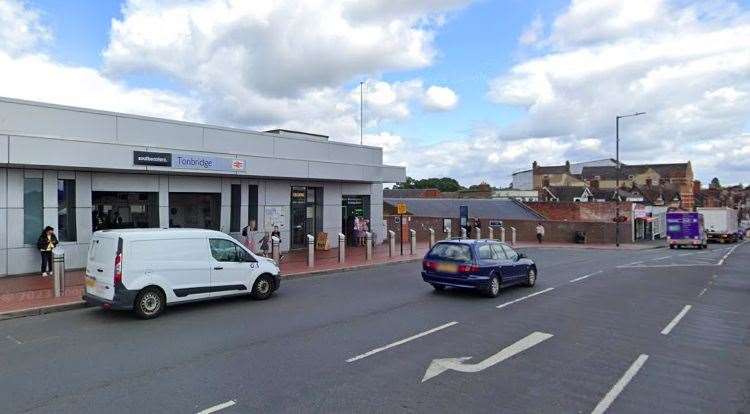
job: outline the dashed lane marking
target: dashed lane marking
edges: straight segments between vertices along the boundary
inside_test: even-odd
[[[603,271],[601,270],[596,272],[595,272],[570,280],[570,283],[577,282],[598,274],[603,273]]]
[[[633,363],[624,374],[597,405],[592,412],[592,414],[602,414],[605,412],[624,389],[645,363],[649,356],[645,354],[641,354]]]
[[[345,361],[348,363],[354,362],[356,361],[386,350],[406,343],[411,341],[422,337],[439,331],[458,324],[457,320],[448,323],[400,340],[392,343],[372,350],[367,352],[348,359]]]
[[[509,302],[504,303],[500,305],[496,306],[496,308],[500,309],[510,305],[541,294],[554,290],[554,289],[555,288],[551,287],[541,291],[519,298]]]
[[[685,305],[683,308],[675,317],[661,332],[662,335],[668,335],[672,330],[692,307],[691,305]]]
[[[229,400],[229,401],[210,407],[199,412],[196,414],[210,414],[230,407],[235,405],[237,403],[233,400]]]

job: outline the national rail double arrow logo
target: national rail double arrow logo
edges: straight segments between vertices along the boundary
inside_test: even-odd
[[[446,371],[451,370],[468,373],[473,373],[481,371],[507,359],[532,347],[552,337],[552,334],[540,332],[534,332],[529,335],[482,361],[476,364],[465,364],[464,362],[472,357],[466,357],[435,359],[430,364],[421,382],[424,382]]]

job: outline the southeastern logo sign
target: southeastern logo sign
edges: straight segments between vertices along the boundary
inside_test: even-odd
[[[242,159],[227,158],[187,154],[182,154],[141,151],[133,151],[133,165],[155,166],[170,167],[178,169],[208,170],[215,171],[244,171],[246,167],[246,161]]]

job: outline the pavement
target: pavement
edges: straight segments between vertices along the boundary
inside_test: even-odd
[[[38,274],[34,274],[0,277],[0,320],[4,319],[49,313],[73,309],[85,306],[81,298],[84,292],[84,271],[80,269],[70,269],[66,271],[65,289],[60,297],[54,297],[52,277],[43,278]],[[316,251],[316,259],[314,268],[308,268],[306,251],[295,251],[287,253],[280,265],[283,277],[289,279],[346,270],[354,270],[376,265],[397,262],[419,260],[427,250],[427,243],[419,243],[413,256],[407,243],[404,247],[404,255],[400,255],[400,246],[396,246],[399,254],[389,257],[386,244],[377,245],[373,250],[373,257],[371,261],[366,261],[364,247],[348,247],[346,263],[338,263],[338,250]],[[616,249],[615,245],[597,244],[578,245],[567,243],[545,243],[543,248],[557,248]],[[637,250],[664,246],[663,241],[656,243],[622,244],[618,249]],[[539,246],[536,244],[522,242],[516,245],[520,247]]]
[[[539,263],[539,280],[534,288],[516,287],[505,289],[497,299],[487,299],[469,291],[453,290],[437,293],[419,278],[420,263],[407,262],[286,281],[274,297],[264,302],[235,298],[172,307],[156,320],[141,321],[126,313],[92,308],[0,321],[0,413],[261,412],[506,412],[510,413],[609,412],[627,413],[750,412],[750,272],[750,243],[735,246],[711,245],[709,250],[668,250],[522,249]]]

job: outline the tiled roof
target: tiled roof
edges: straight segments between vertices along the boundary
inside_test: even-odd
[[[435,189],[383,189],[383,198],[424,198],[426,192],[434,192],[439,193],[439,190]]]
[[[586,187],[578,186],[550,186],[545,188],[552,194],[561,202],[573,202],[577,198],[583,197],[586,191]]]
[[[521,203],[510,199],[457,199],[435,198],[384,198],[384,209],[394,209],[395,204],[401,202],[405,203],[409,214],[420,217],[449,218],[459,218],[459,206],[468,206],[470,217],[475,217],[486,219],[529,220],[538,220],[544,218]]]
[[[620,178],[627,179],[629,175],[635,175],[640,174],[646,171],[650,168],[657,172],[662,178],[682,178],[687,177],[688,163],[677,163],[673,164],[651,164],[629,165],[622,165]],[[587,180],[594,180],[597,175],[602,179],[616,179],[617,175],[617,168],[614,166],[605,166],[601,167],[583,167],[581,175],[582,179]]]

